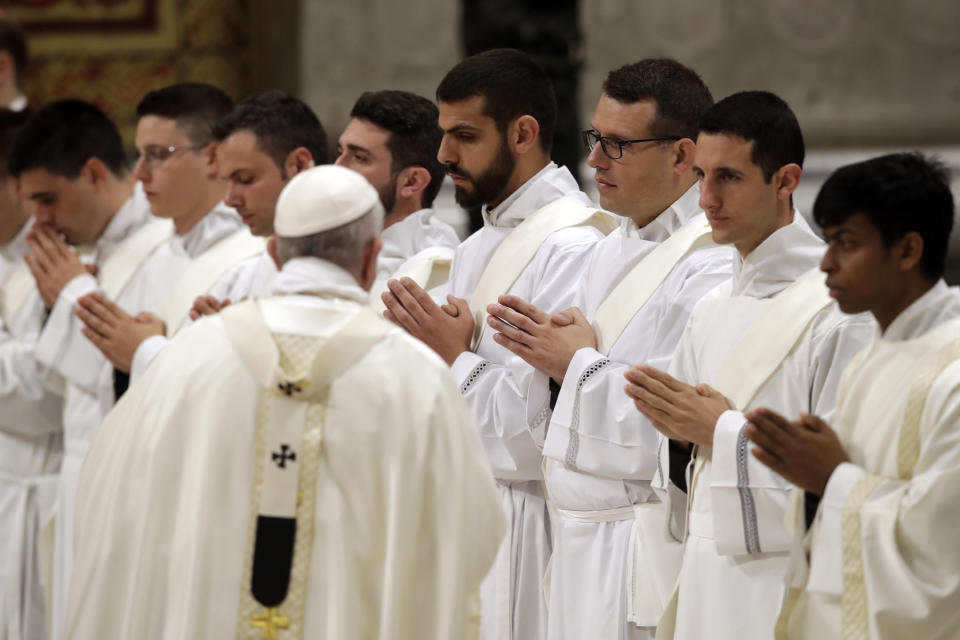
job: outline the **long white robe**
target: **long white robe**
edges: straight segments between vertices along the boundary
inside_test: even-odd
[[[460,354],[451,369],[467,401],[500,488],[509,528],[497,561],[483,585],[482,595],[485,631],[489,640],[535,640],[546,637],[547,619],[543,580],[551,550],[549,517],[543,491],[540,452],[549,415],[549,380],[492,340],[493,330],[485,329],[476,351]],[[589,200],[567,170],[551,163],[492,211],[484,212],[485,225],[457,248],[450,276],[450,294],[469,300],[489,260],[504,239],[529,215],[560,198],[589,205]],[[564,275],[603,234],[591,226],[565,228],[550,234],[509,291],[551,313],[570,307],[575,289]]]
[[[62,626],[73,555],[72,550],[75,494],[80,468],[99,425],[116,400],[113,367],[97,349],[81,333],[83,323],[73,312],[76,299],[99,288],[94,276],[82,275],[69,282],[56,301],[37,344],[37,359],[44,366],[62,376],[66,383],[63,414],[64,456],[59,483],[55,533],[53,603],[51,637],[56,640],[63,637]],[[200,255],[218,241],[241,227],[242,221],[233,209],[220,204],[182,236],[172,235],[147,256],[140,256],[140,265],[113,302],[132,315],[146,310],[156,313],[190,260]],[[112,245],[151,219],[148,203],[139,192],[118,212],[97,244],[98,261],[105,259]]]
[[[46,315],[36,289],[32,288],[23,299],[7,301],[16,308],[6,310],[12,324],[8,326],[0,319],[0,637],[9,640],[42,640],[46,638],[46,627],[43,588],[37,553],[37,537],[42,524],[50,514],[55,501],[57,476],[62,455],[61,400],[44,386],[32,351]],[[4,286],[15,272],[25,267],[21,257],[28,251],[25,237],[32,223],[28,222],[12,241],[0,248],[0,287]]]
[[[496,552],[504,527],[499,498],[467,411],[445,365],[432,352],[400,330],[387,328],[385,336],[331,384],[325,405],[315,487],[299,486],[303,495],[315,499],[310,567],[295,567],[292,589],[305,588],[306,604],[298,638],[410,640],[478,637],[476,591]],[[98,435],[84,470],[78,497],[77,558],[72,588],[68,631],[71,640],[99,640],[107,629],[112,637],[145,640],[211,640],[261,636],[239,612],[249,579],[248,539],[254,457],[263,372],[249,370],[224,330],[224,317],[241,309],[234,308],[186,327],[110,414]],[[364,310],[368,296],[344,270],[314,258],[289,261],[275,283],[278,296],[258,302],[270,333],[326,339]],[[281,629],[277,638],[294,637]]]
[[[840,466],[831,475],[808,537],[792,554],[792,588],[778,626],[778,638],[817,639],[824,638],[865,639],[922,638],[929,640],[956,638],[960,624],[960,550],[956,542],[955,516],[960,492],[960,292],[939,282],[898,316],[884,333],[851,363],[844,374],[833,425],[851,461]],[[912,397],[921,401],[908,413]]]
[[[649,638],[662,610],[661,593],[669,597],[679,566],[679,542],[661,539],[663,513],[649,484],[656,471],[657,433],[623,392],[625,370],[640,362],[666,370],[690,313],[700,297],[731,277],[732,249],[726,246],[692,252],[684,257],[639,310],[606,355],[591,347],[576,351],[558,394],[543,449],[546,489],[559,517],[555,519],[548,634],[552,640]],[[699,190],[695,185],[656,219],[641,229],[624,217],[619,228],[591,248],[575,302],[589,320],[618,283],[661,242],[691,220],[704,218],[698,206]],[[632,577],[642,585],[628,583],[628,565],[633,536],[641,536],[637,547],[644,549],[643,573]],[[631,596],[649,607],[642,621],[647,630],[628,621],[627,601]],[[656,571],[659,562],[665,565],[665,571]]]
[[[668,609],[659,625],[657,638],[702,639],[770,638],[783,595],[783,584],[791,538],[783,524],[790,484],[753,458],[740,431],[745,423],[741,410],[728,410],[718,419],[712,447],[701,447],[697,454],[703,469],[691,483],[693,487],[675,611]],[[753,320],[793,281],[818,265],[825,246],[796,211],[792,223],[774,232],[745,258],[735,255],[732,280],[709,293],[694,307],[669,371],[679,379],[691,384],[714,384],[733,347]],[[836,388],[844,366],[875,334],[875,323],[870,315],[846,316],[832,303],[816,314],[802,338],[757,392],[748,408],[764,406],[789,416],[807,412],[830,418],[834,409]],[[657,472],[663,480],[670,463],[664,459]]]

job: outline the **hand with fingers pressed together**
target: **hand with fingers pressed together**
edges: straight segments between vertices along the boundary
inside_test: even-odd
[[[553,315],[547,313],[532,304],[514,295],[503,295],[498,298],[498,302],[487,306],[487,324],[498,332],[493,335],[494,341],[503,346],[535,368],[552,378],[558,384],[562,383],[569,364],[577,350],[584,348],[596,348],[597,342],[593,328],[579,309],[574,307]]]
[[[743,433],[755,446],[751,450],[758,460],[795,485],[813,494],[822,495],[833,472],[838,466],[849,459],[835,431],[818,416],[802,413],[797,420],[792,421],[767,408],[758,408],[747,412],[746,417],[748,421]]]
[[[637,409],[662,433],[673,440],[711,446],[717,421],[724,412],[732,408],[726,398],[720,392],[705,384],[693,386],[682,382],[665,372],[646,365],[638,365],[626,371],[625,376],[629,383],[624,390],[632,398]]]
[[[189,314],[191,320],[195,321],[203,316],[216,314],[232,303],[229,299],[219,300],[213,296],[205,295],[201,295],[196,298]]]
[[[37,226],[27,234],[27,243],[32,253],[23,257],[34,278],[43,303],[47,309],[52,309],[60,293],[67,284],[78,276],[94,272],[94,268],[83,265],[75,253],[52,227]]]
[[[474,319],[466,300],[447,295],[448,304],[441,306],[436,303],[425,290],[409,278],[388,280],[388,290],[381,295],[387,310],[383,314],[386,319],[399,325],[412,335],[425,343],[435,351],[451,366],[461,353],[469,351],[475,325]]]
[[[104,355],[116,369],[129,373],[136,350],[143,341],[154,335],[162,335],[166,332],[164,322],[154,314],[143,312],[133,317],[101,293],[95,292],[79,298],[75,313],[84,323],[83,333]]]

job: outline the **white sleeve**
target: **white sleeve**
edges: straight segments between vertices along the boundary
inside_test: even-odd
[[[77,301],[81,296],[97,291],[97,283],[94,277],[87,273],[76,277],[67,284],[59,295],[41,333],[36,346],[35,355],[37,362],[43,367],[57,374],[92,395],[96,395],[100,370],[106,360],[100,351],[80,331],[85,325],[74,313]]]
[[[60,430],[60,401],[43,384],[34,356],[33,344],[13,336],[5,327],[0,332],[0,407],[0,429],[16,435],[31,438],[52,433]]]
[[[131,385],[138,378],[143,375],[153,361],[166,347],[170,340],[162,335],[153,335],[141,342],[135,353],[131,363],[130,380]]]
[[[471,352],[463,352],[454,363],[451,371],[469,407],[495,477],[508,480],[536,480],[541,478],[541,450],[550,414],[550,394],[548,377],[517,357],[511,357],[504,366],[487,360]]]
[[[863,469],[851,463],[843,463],[832,473],[820,502],[812,547],[815,551],[810,558],[810,571],[806,589],[839,596],[842,592],[842,537],[843,509],[854,487],[867,472]]]

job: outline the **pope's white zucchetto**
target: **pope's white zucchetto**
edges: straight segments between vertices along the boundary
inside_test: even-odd
[[[282,237],[301,237],[327,231],[355,221],[378,207],[382,208],[377,191],[363,176],[352,170],[334,165],[322,165],[305,170],[292,178],[282,191],[277,201],[274,225],[275,235]]]

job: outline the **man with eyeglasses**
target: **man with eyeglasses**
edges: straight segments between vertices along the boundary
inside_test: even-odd
[[[570,282],[553,277],[614,226],[610,215],[595,209],[567,169],[550,162],[552,133],[556,118],[556,101],[548,75],[528,55],[513,49],[495,49],[466,58],[447,73],[438,88],[439,124],[444,133],[437,156],[454,180],[456,201],[463,207],[484,206],[484,227],[458,246],[451,270],[449,303],[441,307],[410,278],[392,279],[383,298],[388,316],[432,348],[447,361],[472,412],[503,501],[509,529],[495,563],[481,588],[483,625],[489,639],[541,640],[546,634],[546,604],[542,586],[551,550],[549,518],[542,485],[540,450],[549,409],[548,378],[530,369],[527,377],[515,381],[510,364],[511,354],[496,344],[484,321],[487,304],[509,290],[557,311],[568,306],[566,299],[574,289]]]
[[[707,292],[731,276],[730,250],[711,245],[707,222],[698,204],[699,190],[691,168],[699,119],[712,103],[712,95],[696,73],[671,59],[647,59],[609,72],[584,140],[603,207],[619,215],[619,228],[591,248],[567,279],[578,284],[572,308],[553,316],[514,296],[504,296],[489,308],[495,340],[551,379],[553,410],[543,449],[546,490],[556,510],[550,594],[549,638],[558,640],[590,638],[651,639],[679,567],[679,541],[663,535],[664,507],[650,487],[656,468],[657,432],[623,394],[623,373],[635,362],[669,363],[690,309]]]

